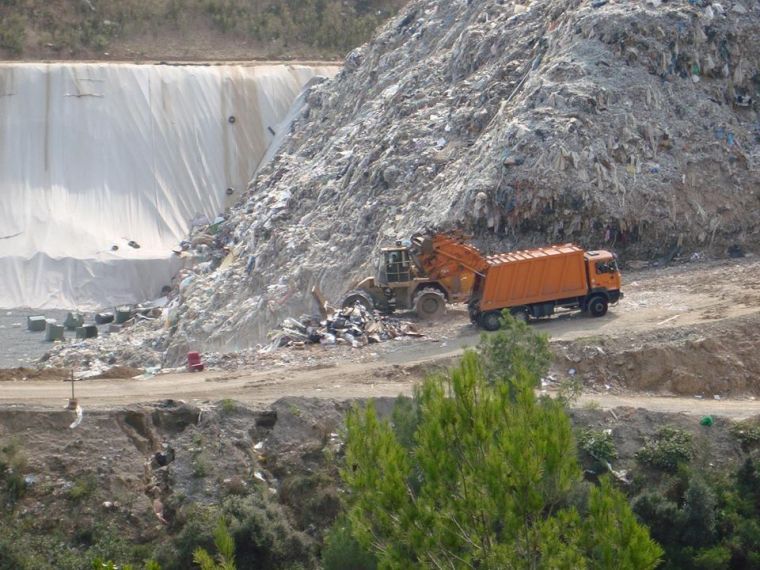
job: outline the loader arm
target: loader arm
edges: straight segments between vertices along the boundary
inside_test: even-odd
[[[412,253],[417,264],[424,270],[428,277],[434,280],[452,276],[463,271],[468,271],[484,277],[489,264],[475,247],[465,241],[464,237],[457,234],[438,233],[431,236],[416,236],[413,240]]]
[[[446,290],[450,302],[468,302],[477,276],[484,276],[489,264],[476,248],[467,242],[464,237],[458,234],[437,233],[430,235],[420,235],[413,237],[410,249],[410,254],[416,265],[427,278],[438,283]]]

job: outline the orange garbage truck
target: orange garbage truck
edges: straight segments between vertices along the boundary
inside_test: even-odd
[[[494,255],[485,258],[487,269],[476,274],[471,298],[468,304],[470,317],[473,323],[487,330],[493,331],[499,329],[502,310],[507,309],[517,318],[524,320],[551,316],[558,309],[576,309],[584,311],[597,318],[606,314],[609,305],[616,303],[622,298],[621,285],[621,275],[614,255],[606,251],[586,251],[572,244],[568,244]]]

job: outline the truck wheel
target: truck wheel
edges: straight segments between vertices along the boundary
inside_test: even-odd
[[[439,290],[431,288],[426,288],[414,295],[413,307],[419,318],[424,319],[430,319],[435,318],[441,315],[445,312],[446,302],[444,295]]]
[[[603,316],[607,313],[608,307],[608,303],[607,299],[601,296],[595,296],[591,298],[588,304],[588,310],[590,314],[594,317],[599,317]]]
[[[501,326],[501,311],[492,311],[484,313],[480,316],[480,326],[484,329],[488,331],[494,331],[498,330]]]
[[[371,296],[363,290],[354,290],[348,292],[344,297],[341,303],[341,307],[344,309],[349,308],[353,308],[357,302],[364,306],[365,309],[370,312],[374,310],[374,303]]]

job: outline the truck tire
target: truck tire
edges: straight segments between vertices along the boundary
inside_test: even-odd
[[[492,311],[481,314],[479,321],[480,326],[484,329],[488,331],[495,331],[501,328],[501,320],[502,318],[501,311]]]
[[[591,316],[595,317],[599,317],[603,316],[607,313],[608,307],[608,300],[602,296],[598,295],[591,298],[588,303],[588,311]]]
[[[433,319],[438,317],[445,313],[446,307],[446,299],[442,292],[433,288],[426,288],[415,294],[413,301],[413,308],[420,319]]]
[[[374,308],[374,303],[372,297],[366,292],[362,290],[352,290],[345,295],[341,303],[341,308],[353,308],[357,302],[364,306],[367,311],[372,312]]]

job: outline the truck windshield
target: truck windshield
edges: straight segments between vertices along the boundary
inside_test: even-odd
[[[596,263],[596,271],[598,274],[609,273],[614,273],[618,271],[617,263],[615,259],[608,259],[610,260],[600,261]]]

